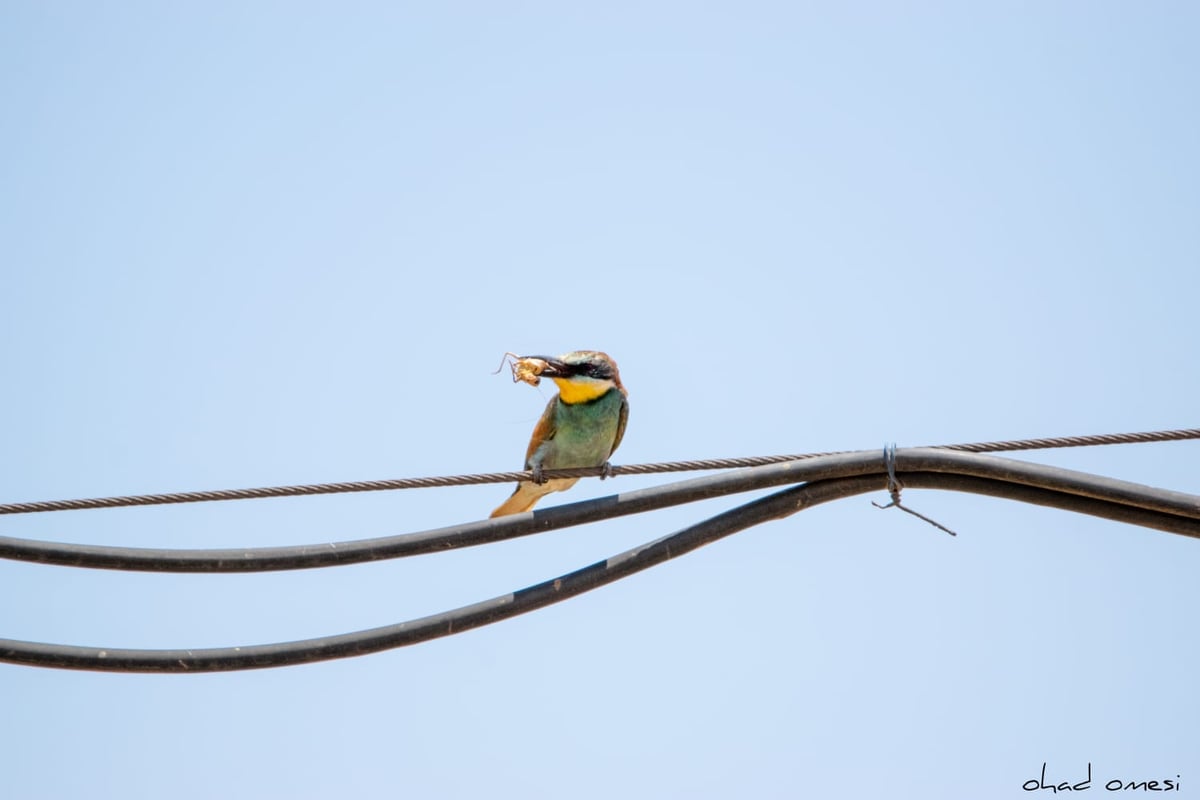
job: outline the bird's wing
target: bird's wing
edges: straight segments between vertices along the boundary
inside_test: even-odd
[[[617,448],[621,442],[625,431],[629,410],[628,401],[622,392],[622,400],[619,411],[617,427],[612,447],[609,454],[610,456]]]
[[[541,417],[535,426],[526,454],[525,469],[533,469],[532,459],[538,448],[546,442],[553,439],[556,433],[555,413],[557,403],[559,399],[557,393],[549,401]]]

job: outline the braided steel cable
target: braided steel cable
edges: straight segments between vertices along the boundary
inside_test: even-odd
[[[508,472],[392,479],[236,489],[214,490],[0,504],[0,515],[233,500],[271,498],[328,494],[505,483],[532,479],[532,472]],[[1200,429],[1178,429],[1163,431],[1015,440],[933,446],[938,449],[979,453],[1200,439]],[[657,474],[684,471],[702,471],[753,467],[834,455],[838,453],[811,453],[803,454],[677,461],[611,467],[607,474],[602,467],[548,470],[543,473],[545,478]]]
[[[1177,429],[1163,431],[1108,434],[1001,441],[936,446],[940,449],[979,453],[1108,445],[1146,443],[1188,440],[1200,438],[1200,429]]]

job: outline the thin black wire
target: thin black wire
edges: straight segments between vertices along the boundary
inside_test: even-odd
[[[525,471],[411,478],[169,493],[0,504],[0,515],[201,502],[456,486],[514,482],[531,478],[533,473]],[[1200,428],[1163,431],[1000,441],[936,446],[940,449],[980,453],[990,452],[1200,439]],[[837,453],[803,454],[665,462],[611,467],[607,475],[638,475],[685,471],[701,471],[750,467],[815,458]],[[545,478],[568,477],[590,477],[604,474],[604,467],[546,470]]]
[[[86,647],[0,639],[0,661],[41,667],[122,672],[196,673],[276,667],[363,655],[418,643],[490,624],[562,601],[652,567],[757,524],[785,517],[824,502],[876,490],[886,485],[884,473],[878,473],[809,482],[751,502],[667,536],[564,575],[509,594],[434,615],[369,630],[292,642],[227,648],[152,650]],[[916,488],[938,488],[987,494],[1095,515],[1174,532],[1200,537],[1200,497],[1196,497],[1195,517],[1184,518],[1150,508],[1054,489],[1021,485],[1004,480],[942,471],[904,472],[905,485]],[[1076,489],[1104,495],[1114,488],[1110,479],[1079,474],[1065,477],[1064,487],[1085,478]],[[1142,500],[1148,505],[1173,504],[1179,497]],[[944,471],[950,469],[948,462],[939,462]]]

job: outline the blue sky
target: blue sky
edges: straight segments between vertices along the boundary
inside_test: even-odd
[[[0,8],[0,241],[5,440],[0,502],[518,469],[529,432],[550,394],[491,374],[502,354],[604,349],[617,359],[630,392],[630,426],[615,463],[1194,427],[1200,197],[1199,14],[1188,3],[918,4],[440,4],[11,4]],[[905,502],[959,531],[957,540],[858,497],[768,524],[572,601],[481,630],[365,658],[253,673],[183,676],[95,675],[0,665],[5,783],[13,796],[541,797],[1027,796],[1020,786],[1047,762],[1050,777],[1145,780],[1200,781],[1195,625],[1200,549],[1182,537],[971,495],[912,491]],[[259,575],[143,575],[0,563],[0,636],[116,647],[204,647],[292,640],[383,625],[505,593],[616,553],[734,505],[722,500],[472,550],[338,569]],[[510,490],[488,487],[5,517],[6,536],[141,546],[242,547],[366,538],[480,519]],[[1197,493],[1195,443],[1020,454],[1016,457]],[[563,502],[664,483],[663,476],[580,482]]]

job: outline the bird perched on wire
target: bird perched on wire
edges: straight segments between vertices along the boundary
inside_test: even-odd
[[[528,511],[547,493],[567,490],[577,482],[577,478],[543,479],[542,470],[553,469],[607,466],[609,458],[622,440],[628,415],[627,393],[621,382],[616,362],[601,351],[575,351],[556,358],[545,356],[517,357],[512,366],[514,378],[536,385],[541,377],[552,378],[560,391],[549,402],[534,429],[525,457],[525,469],[534,472],[533,481],[521,481],[508,499],[492,512],[491,518]]]

